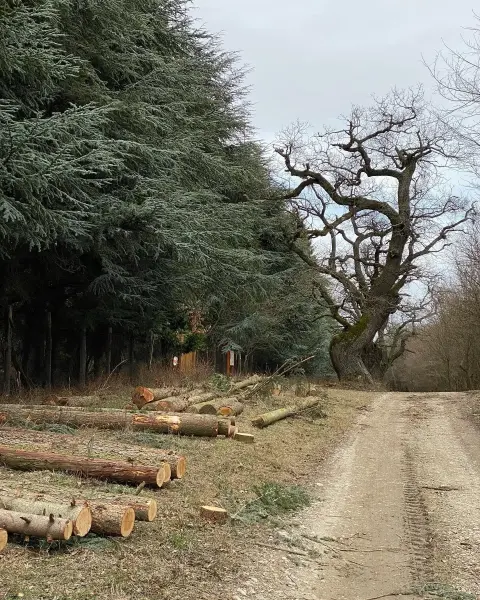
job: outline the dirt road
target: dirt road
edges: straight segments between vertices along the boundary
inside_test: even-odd
[[[447,598],[457,600],[480,597],[480,433],[462,414],[464,397],[460,394],[406,394],[391,393],[377,396],[370,408],[361,415],[349,440],[334,455],[317,483],[318,499],[283,530],[272,534],[271,547],[254,551],[241,583],[233,596],[234,600],[249,597],[264,600],[292,599],[299,600],[371,600],[379,598]]]

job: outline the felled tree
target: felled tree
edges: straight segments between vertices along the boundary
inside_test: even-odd
[[[302,251],[296,240],[291,246],[305,262],[330,279],[332,285],[319,287],[319,293],[328,305],[330,313],[340,326],[330,345],[331,360],[339,378],[358,377],[372,378],[364,360],[377,336],[385,327],[390,317],[401,308],[406,285],[422,276],[420,268],[423,256],[442,250],[448,242],[447,238],[469,219],[473,209],[443,189],[437,173],[440,167],[448,164],[450,155],[454,152],[446,126],[433,118],[420,92],[395,93],[368,109],[354,108],[341,131],[327,130],[307,142],[297,131],[291,132],[276,150],[283,160],[288,174],[300,182],[286,195],[299,222],[297,238],[306,237],[311,240],[325,240],[328,245],[326,249],[319,244],[318,258],[311,258]]]

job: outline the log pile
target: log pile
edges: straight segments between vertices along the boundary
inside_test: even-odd
[[[227,435],[219,432],[219,420],[215,415],[183,413],[141,413],[122,410],[99,410],[91,411],[61,407],[54,407],[35,405],[29,407],[9,404],[5,404],[0,407],[0,420],[13,424],[24,421],[39,424],[63,424],[76,427],[93,427],[103,429],[130,429],[136,431],[151,431],[156,433],[185,435],[190,436],[215,437],[219,435]]]

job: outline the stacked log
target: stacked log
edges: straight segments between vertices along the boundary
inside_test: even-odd
[[[239,415],[244,411],[244,405],[234,397],[230,397],[228,398],[219,398],[205,401],[201,403],[190,406],[186,411],[199,414],[207,414],[225,416]]]
[[[0,446],[0,462],[9,467],[19,470],[31,471],[38,470],[58,470],[94,478],[124,483],[138,484],[143,483],[161,488],[169,479],[170,471],[170,465],[166,462],[156,466],[134,465],[124,462],[65,455],[43,452],[32,452],[6,446]]]
[[[4,529],[9,533],[14,533],[29,536],[45,538],[49,540],[68,540],[72,536],[73,526],[70,520],[62,518],[58,518],[52,515],[38,515],[0,509],[0,529]]]
[[[0,509],[35,515],[46,515],[66,519],[72,522],[73,530],[73,534],[83,538],[90,530],[92,526],[92,513],[90,507],[85,503],[79,503],[61,504],[45,501],[34,501],[28,500],[22,497],[8,496],[2,494],[0,497]]]
[[[123,429],[129,427],[134,430],[151,431],[159,433],[167,433],[196,436],[215,437],[219,434],[217,420],[213,415],[199,415],[179,413],[163,414],[152,413],[148,414],[142,414],[123,411],[88,411],[74,410],[64,407],[53,408],[45,407],[21,407],[17,405],[1,405],[0,412],[7,416],[7,421],[23,420],[43,424],[49,423],[62,424],[79,427],[85,426],[108,429]]]
[[[178,390],[166,388],[152,389],[140,386],[134,389],[132,397],[132,401],[139,409],[150,403],[161,400],[164,398],[179,396],[181,392]]]

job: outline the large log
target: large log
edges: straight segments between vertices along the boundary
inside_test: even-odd
[[[158,400],[154,401],[145,405],[144,408],[147,410],[167,412],[183,412],[190,406],[191,402],[188,398],[179,396],[173,396]]]
[[[170,388],[163,388],[153,389],[140,386],[134,389],[132,396],[132,401],[139,409],[146,405],[152,402],[157,401],[162,399],[179,395],[182,391]]]
[[[52,408],[48,407],[42,408],[29,408],[16,405],[3,405],[0,410],[8,416],[8,421],[30,421],[34,423],[51,423],[64,424],[72,426],[84,426],[108,429],[121,429],[129,427],[135,430],[141,430],[186,435],[214,437],[218,434],[217,427],[217,420],[214,416],[177,413],[163,414],[150,413],[146,414],[135,413],[124,411],[92,411],[72,410],[64,407]]]
[[[8,532],[4,529],[0,529],[0,553],[6,547],[8,540]]]
[[[0,497],[0,508],[21,513],[58,517],[72,521],[73,530],[73,534],[83,537],[89,532],[92,525],[92,514],[90,509],[86,503],[77,504],[73,502],[69,504],[60,504],[48,501],[44,501],[38,500],[34,501],[23,497],[7,496],[3,494]]]
[[[192,395],[188,397],[189,403],[189,407],[186,412],[191,412],[195,413],[198,412],[194,407],[199,404],[212,400],[216,398],[223,393],[220,392],[204,392],[206,393],[201,393],[197,395]]]
[[[200,414],[213,414],[227,417],[241,414],[244,409],[244,405],[234,397],[227,398],[221,398],[201,403],[196,405],[197,411]]]
[[[88,504],[91,510],[92,516],[92,524],[91,531],[100,535],[111,535],[127,537],[132,533],[135,521],[135,511],[133,507],[122,503],[112,502],[109,500],[89,500]],[[86,502],[82,498],[76,502]]]
[[[227,437],[233,437],[237,429],[230,418],[226,418],[224,419],[218,419],[218,431],[219,435],[223,435]]]
[[[156,518],[158,511],[157,501],[152,498],[144,499],[136,497],[121,497],[110,501],[114,504],[125,507],[131,507],[134,511],[136,520],[151,522]]]
[[[166,480],[166,462],[154,467],[150,466],[134,465],[124,462],[89,458],[81,456],[72,456],[43,452],[32,452],[6,446],[0,446],[0,462],[11,468],[28,471],[43,470],[58,470],[70,473],[80,474],[88,477],[125,483],[139,484],[144,483],[161,487]]]
[[[0,529],[4,529],[10,533],[15,533],[29,536],[46,538],[50,540],[67,540],[71,537],[73,529],[72,521],[48,515],[38,515],[27,513],[23,513],[0,509]]]
[[[273,411],[257,416],[252,420],[252,424],[261,428],[265,427],[273,423],[291,416],[293,416],[303,411],[318,405],[322,399],[318,397],[310,397],[299,403],[298,404],[277,409]]]

